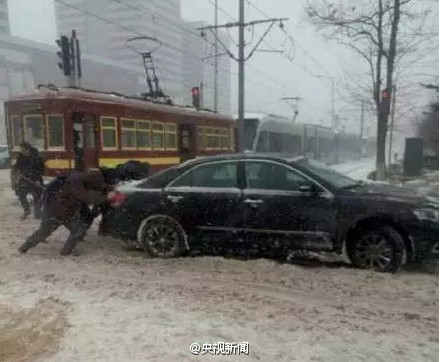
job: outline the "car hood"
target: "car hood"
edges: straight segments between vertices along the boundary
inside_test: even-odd
[[[399,186],[382,183],[365,183],[356,188],[357,189],[350,190],[351,193],[358,196],[369,198],[378,198],[385,200],[393,201],[406,204],[417,207],[429,207],[438,208],[439,204],[438,199],[416,194],[415,190],[413,190]]]

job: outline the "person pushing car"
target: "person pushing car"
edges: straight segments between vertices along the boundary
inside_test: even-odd
[[[86,232],[90,224],[84,217],[84,209],[86,205],[98,205],[106,202],[108,198],[108,193],[113,190],[113,186],[106,184],[103,176],[101,172],[97,170],[92,170],[87,172],[71,171],[60,184],[57,190],[47,195],[43,195],[42,210],[42,218],[39,228],[20,246],[19,251],[24,254],[31,248],[44,241],[61,225],[65,226],[70,232],[69,236],[60,252],[61,255],[70,255],[75,248],[77,243],[84,238]]]

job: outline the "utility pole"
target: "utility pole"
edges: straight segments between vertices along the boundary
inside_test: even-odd
[[[244,122],[245,100],[245,66],[244,68],[245,63],[255,52],[263,40],[269,32],[275,23],[279,23],[280,27],[283,27],[282,21],[289,19],[287,18],[276,18],[261,20],[250,21],[245,24],[245,0],[239,0],[239,21],[220,25],[208,26],[199,28],[197,29],[202,31],[209,30],[231,58],[237,61],[239,66],[238,83],[238,148],[239,152],[243,152],[245,149],[245,131]],[[234,27],[238,27],[239,33],[239,45],[238,43],[239,52],[238,57],[234,56],[228,48],[220,38],[215,30],[219,28],[231,28]],[[270,23],[266,30],[246,57],[245,53],[245,45],[244,29],[248,26],[253,26],[264,23]]]
[[[244,36],[244,0],[239,0],[239,60],[238,58],[239,66],[238,93],[238,115],[239,121],[238,119],[239,152],[243,152],[245,149],[245,134],[244,113],[245,101],[244,96],[245,88],[244,79],[245,81],[244,54],[244,49],[245,45]]]
[[[392,104],[391,119],[390,125],[389,140],[389,147],[388,162],[388,166],[392,165],[391,164],[392,151],[393,139],[393,130],[395,117],[395,113],[396,93],[396,85],[394,85],[393,88]]]
[[[214,73],[215,71],[214,78],[214,111],[218,113],[218,76],[219,66],[218,39],[218,0],[215,0],[215,46]]]
[[[204,86],[203,82],[201,82],[199,83],[200,97],[200,109],[204,109],[204,91],[203,86]]]

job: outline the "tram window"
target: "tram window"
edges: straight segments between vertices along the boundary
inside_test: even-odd
[[[163,150],[164,148],[164,127],[163,123],[153,122],[153,149],[158,150]]]
[[[94,148],[95,146],[95,127],[94,123],[90,122],[90,119],[85,125],[85,143],[87,148]]]
[[[222,129],[221,132],[221,146],[222,150],[227,150],[228,148],[228,133],[229,133],[228,129]]]
[[[197,127],[198,139],[198,149],[200,150],[204,150],[207,146],[206,132],[206,128],[204,127]]]
[[[230,130],[230,139],[229,137],[230,143],[230,150],[235,150],[235,130],[236,129],[232,128]]]
[[[220,149],[221,147],[221,143],[220,134],[221,130],[217,128],[217,129],[214,130],[214,148],[216,149]]]
[[[136,148],[136,124],[135,120],[129,119],[121,119],[121,140],[122,148],[130,148],[128,149]]]
[[[209,149],[213,149],[215,146],[215,138],[214,129],[210,128],[207,128],[206,133],[207,131],[207,148]]]
[[[20,146],[23,141],[23,119],[18,116],[12,116],[11,119],[11,124],[13,136],[13,146],[16,147],[20,147]]]
[[[102,148],[105,149],[112,149],[117,148],[117,135],[116,122],[116,118],[112,117],[101,117],[101,136]]]
[[[149,121],[143,120],[138,120],[137,123],[137,147],[140,149],[150,149],[151,147],[151,124]]]
[[[64,148],[64,121],[62,115],[47,115],[47,122],[48,148]]]
[[[267,148],[268,140],[268,132],[266,131],[262,131],[259,133],[257,147],[256,151],[259,152],[268,152],[268,146]]]
[[[165,127],[165,146],[167,150],[176,150],[177,148],[177,128],[175,124],[166,124]]]
[[[24,135],[24,139],[32,145],[38,149],[44,149],[44,145],[43,122],[43,115],[26,115],[24,118],[25,130]]]

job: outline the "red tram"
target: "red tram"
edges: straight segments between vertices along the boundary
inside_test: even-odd
[[[235,121],[231,118],[213,113],[199,111],[189,108],[160,104],[116,94],[69,88],[50,88],[40,87],[38,90],[15,97],[5,103],[7,132],[12,163],[15,162],[22,141],[28,141],[39,150],[45,161],[45,175],[53,176],[79,165],[87,170],[102,166],[113,167],[128,160],[135,160],[150,163],[152,172],[180,163],[185,160],[199,156],[235,151]]]

